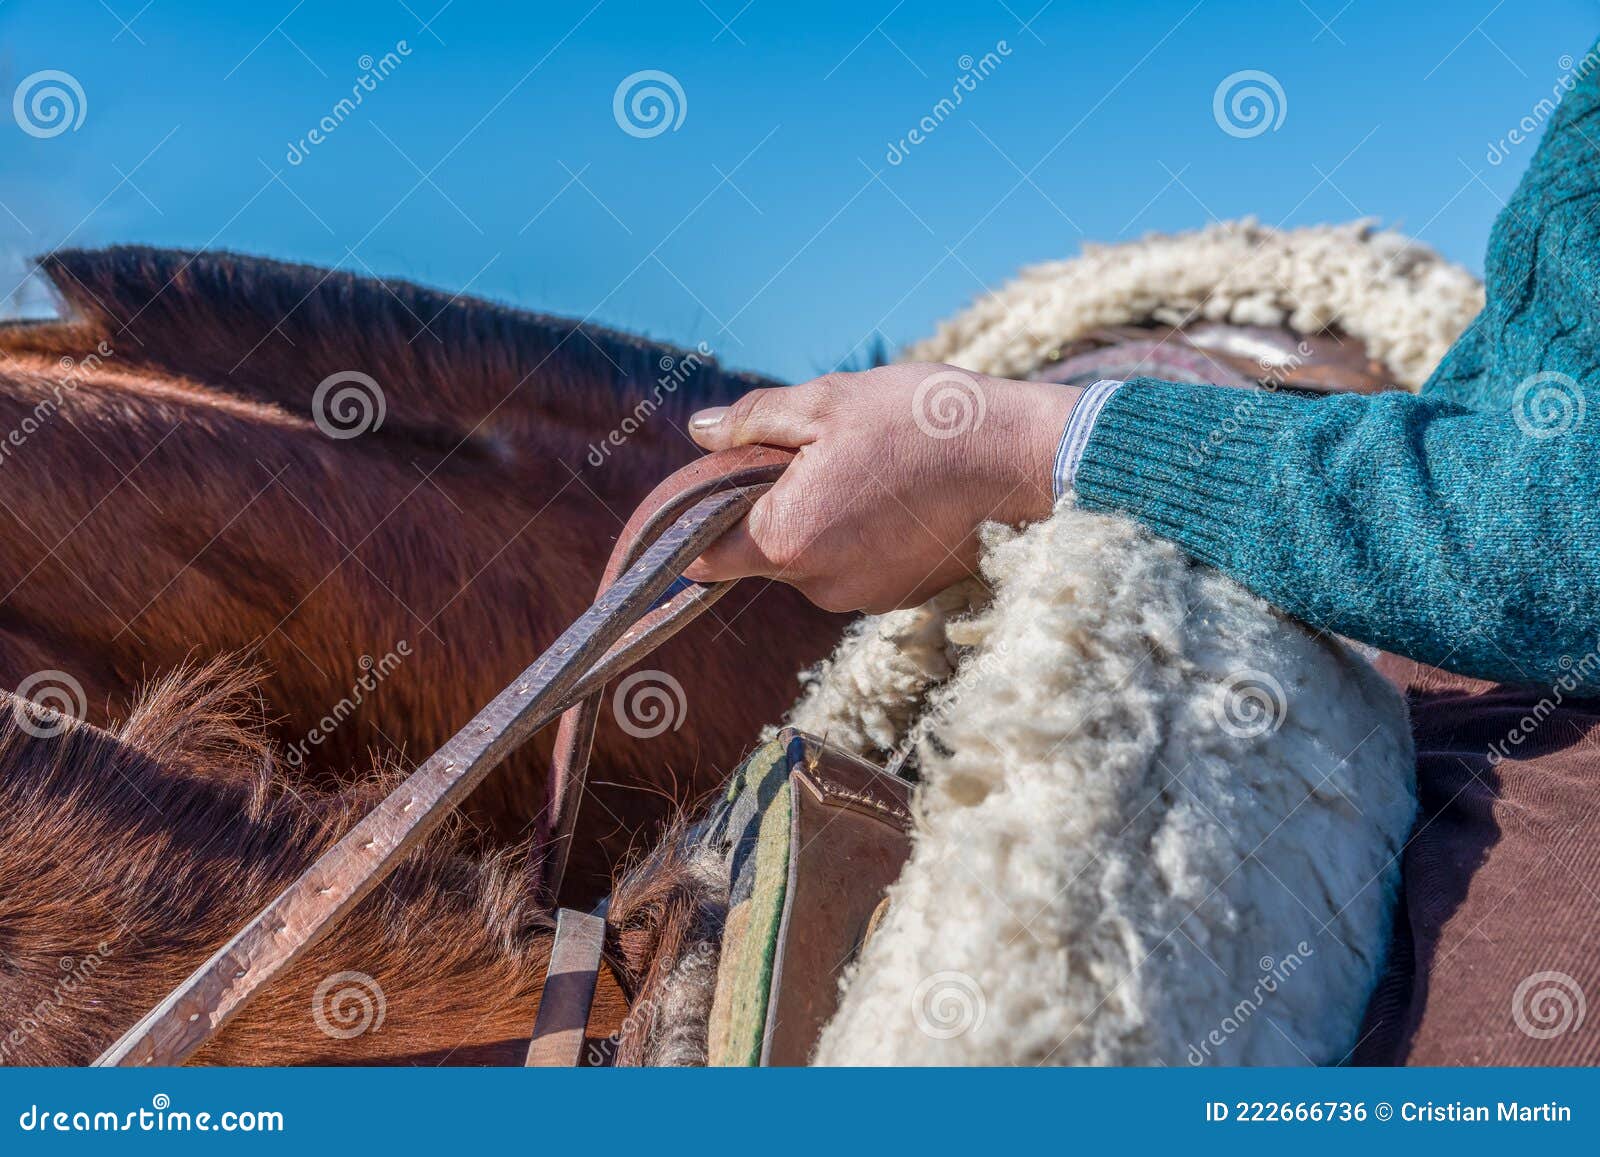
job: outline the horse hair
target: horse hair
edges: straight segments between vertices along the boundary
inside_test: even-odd
[[[286,777],[264,729],[253,672],[225,659],[170,674],[155,682],[119,726],[107,731],[6,694],[0,713],[0,950],[0,1062],[38,1065],[85,1064],[228,938],[384,794],[398,770],[381,767],[335,791],[299,787]],[[446,835],[436,835],[404,862],[331,933],[269,987],[195,1057],[200,1062],[222,1064],[520,1064],[537,1010],[554,929],[552,913],[533,892],[525,848],[474,857]],[[628,992],[648,992],[656,962],[673,957],[706,902],[682,855],[671,845],[618,880],[610,908],[608,938]],[[619,993],[600,990],[607,1017],[623,1021]]]
[[[686,411],[770,382],[720,369],[712,358],[602,329],[391,282],[227,254],[120,248],[52,253],[41,263],[63,300],[63,320],[0,325],[0,681],[12,688],[37,672],[67,671],[80,686],[88,720],[102,726],[129,713],[141,682],[187,661],[243,652],[262,669],[269,730],[300,781],[325,790],[373,757],[418,760],[441,745],[587,607],[617,530],[648,489],[697,453],[680,427]],[[649,663],[681,685],[687,710],[674,727],[644,742],[604,716],[595,742],[593,789],[567,875],[578,888],[598,896],[638,833],[654,833],[678,805],[712,788],[795,695],[795,672],[821,657],[842,625],[786,587],[749,585],[721,602],[706,625],[670,641]],[[518,843],[545,808],[550,735],[541,735],[490,776],[468,803],[473,838],[492,848]],[[369,375],[380,394],[385,418],[353,438],[332,437],[319,423],[319,383],[346,370]]]

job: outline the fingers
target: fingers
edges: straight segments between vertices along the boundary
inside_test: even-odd
[[[747,516],[719,538],[701,557],[684,570],[685,577],[698,582],[713,582],[755,576],[773,576],[780,569],[757,542],[750,529],[751,518],[756,515],[756,510],[767,498],[763,496]]]
[[[699,446],[710,451],[757,443],[792,448],[814,441],[824,400],[830,388],[824,377],[797,386],[753,390],[727,407],[715,407],[697,412],[690,420],[689,433]]]

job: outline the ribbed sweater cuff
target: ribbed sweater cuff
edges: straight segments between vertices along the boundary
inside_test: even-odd
[[[1174,383],[1142,378],[1130,380],[1109,399],[1098,416],[1076,475],[1075,488],[1079,504],[1087,509],[1121,511],[1136,518],[1203,561],[1225,568],[1238,561],[1246,521],[1241,513],[1263,500],[1263,480],[1273,476],[1279,431],[1298,420],[1303,408],[1315,400],[1277,392]]]

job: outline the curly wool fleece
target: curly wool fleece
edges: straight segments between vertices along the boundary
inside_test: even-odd
[[[1389,366],[1402,386],[1416,391],[1485,304],[1482,283],[1426,246],[1366,221],[1279,231],[1246,218],[1176,235],[1153,234],[1129,244],[1085,246],[1080,257],[1025,267],[1014,280],[941,325],[933,337],[907,350],[908,360],[944,362],[999,376],[1025,376],[1053,359],[1056,348],[1106,326],[1155,322],[1179,326],[1197,320],[1290,328],[1307,334],[1334,327],[1363,341],[1371,355]]]
[[[1334,638],[1314,638],[1237,585],[1124,520],[1075,510],[1068,498],[1051,518],[1022,532],[986,527],[983,570],[994,597],[968,615],[981,585],[953,589],[921,608],[863,619],[817,672],[792,716],[794,724],[871,757],[912,742],[923,770],[914,853],[890,895],[889,913],[846,982],[842,1006],[821,1037],[814,1060],[824,1064],[1291,1064],[1339,1062],[1351,1048],[1387,942],[1400,850],[1414,815],[1413,756],[1403,701],[1363,660]]]

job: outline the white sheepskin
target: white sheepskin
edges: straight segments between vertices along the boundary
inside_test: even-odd
[[[1414,759],[1403,701],[1350,646],[1285,619],[1241,587],[1120,518],[1077,511],[1068,496],[1050,519],[1023,532],[985,529],[984,583],[963,583],[919,608],[862,619],[807,684],[795,725],[881,761],[914,746],[923,772],[913,856],[891,893],[889,914],[864,951],[813,1059],[822,1064],[1328,1064],[1350,1052],[1387,944],[1401,847],[1414,817]],[[1059,347],[1104,326],[1208,320],[1354,335],[1407,387],[1416,390],[1484,304],[1480,282],[1424,246],[1367,222],[1279,231],[1248,220],[1114,246],[1088,246],[1078,258],[1029,267],[904,355],[1003,376],[1023,376],[1056,359]]]
[[[1414,816],[1413,756],[1403,701],[1360,657],[1333,638],[1315,638],[1230,581],[1119,518],[1077,511],[1067,500],[1050,519],[1021,533],[987,527],[983,566],[994,600],[963,619],[975,583],[922,608],[863,620],[813,679],[792,721],[835,742],[878,757],[910,736],[922,764],[914,852],[817,1048],[818,1064],[1294,1064],[1339,1062],[1351,1048],[1386,945],[1400,849]]]
[[[1481,284],[1470,274],[1423,245],[1366,221],[1279,231],[1246,219],[1175,235],[1152,234],[1136,242],[1112,246],[1086,245],[1080,257],[1025,267],[1013,281],[940,326],[935,336],[907,350],[907,360],[941,362],[1000,376],[1023,377],[1055,359],[1056,348],[1104,326],[1153,322],[1176,325],[1202,320],[1266,326],[1284,325],[1304,334],[1335,327],[1363,341],[1371,355],[1388,364],[1402,386],[1416,390],[1485,303]]]

